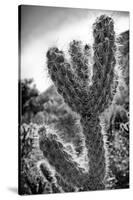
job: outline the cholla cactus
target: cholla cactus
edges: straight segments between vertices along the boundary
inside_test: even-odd
[[[40,144],[41,149],[43,152],[45,157],[49,160],[50,164],[54,166],[56,170],[64,180],[73,186],[77,187],[81,190],[97,190],[105,188],[104,181],[107,171],[106,147],[100,124],[100,114],[107,108],[113,97],[112,88],[114,76],[115,58],[115,39],[114,24],[113,19],[105,15],[101,15],[93,25],[93,34],[94,40],[93,49],[94,53],[93,58],[93,66],[90,58],[91,50],[90,46],[88,45],[83,46],[80,41],[75,41],[71,42],[69,51],[71,59],[68,63],[67,58],[66,60],[64,53],[55,47],[49,49],[47,53],[47,61],[49,74],[56,87],[58,92],[73,111],[79,114],[81,118],[81,124],[83,129],[83,133],[85,137],[85,144],[87,149],[88,161],[88,171],[86,172],[81,168],[78,165],[72,158],[70,154],[65,151],[63,146],[54,135],[47,135],[41,139]]]

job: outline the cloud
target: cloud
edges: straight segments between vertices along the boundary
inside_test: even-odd
[[[43,35],[47,35],[49,32],[57,30],[61,27],[68,24],[73,24],[77,21],[79,21],[86,18],[88,14],[88,10],[87,9],[81,10],[82,9],[63,8],[53,7],[33,6],[25,6],[25,5],[21,7],[21,33],[22,47],[28,42],[33,39],[37,37],[39,37]]]

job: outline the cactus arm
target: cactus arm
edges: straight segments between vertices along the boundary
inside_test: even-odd
[[[78,80],[82,80],[83,84],[88,85],[89,82],[88,81],[90,76],[89,71],[89,65],[88,67],[89,61],[88,62],[90,52],[90,48],[87,44],[84,48],[81,41],[78,41],[74,40],[70,43],[69,48],[69,53],[71,57],[71,60],[72,66],[78,78]]]
[[[77,165],[79,164],[75,162],[70,154],[68,153],[67,152],[63,146],[63,144],[57,138],[57,136],[50,133],[46,134],[42,134],[44,135],[40,138],[40,149],[43,151],[44,157],[48,159],[50,165],[54,166],[55,170],[61,175],[66,182],[73,185],[74,186],[80,187],[83,184],[85,176],[82,169]]]
[[[40,169],[42,173],[45,178],[50,183],[53,193],[63,192],[65,191],[61,189],[63,188],[59,185],[57,183],[55,176],[51,171],[51,169],[49,169],[49,167],[45,164],[47,163],[43,162],[40,164]]]
[[[114,67],[116,63],[115,58],[115,40],[114,23],[112,19],[112,18],[102,15],[96,21],[93,26],[94,46],[93,44],[94,56],[93,74],[92,81],[95,87],[92,86],[91,91],[91,93],[94,97],[94,104],[98,105],[96,106],[98,107],[95,109],[95,113],[98,109],[100,114],[108,105],[109,99],[112,101],[112,86],[114,75]]]
[[[48,62],[48,69],[50,76],[54,83],[56,87],[59,94],[63,96],[65,102],[71,107],[73,111],[78,112],[80,112],[82,109],[82,104],[81,100],[83,92],[86,93],[83,87],[82,81],[83,80],[79,81],[78,80],[72,69],[71,65],[65,60],[64,55],[63,53],[56,48],[50,48],[47,54]]]

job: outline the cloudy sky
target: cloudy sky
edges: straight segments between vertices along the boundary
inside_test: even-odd
[[[115,24],[115,29],[116,35],[124,31],[129,29],[129,12],[110,11],[92,10],[87,9],[67,8],[50,7],[38,6],[32,6],[22,5],[21,8],[21,21],[20,19],[21,27],[21,61],[20,65],[21,69],[21,78],[33,78],[38,89],[42,92],[50,86],[51,82],[50,78],[48,77],[46,65],[46,53],[49,47],[53,46],[57,46],[61,49],[67,50],[68,45],[71,40],[76,39],[82,40],[84,42],[92,44],[93,43],[92,32],[92,25],[97,17],[102,14],[106,14],[114,18]]]

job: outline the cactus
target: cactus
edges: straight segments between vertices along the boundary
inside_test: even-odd
[[[66,150],[62,143],[55,135],[44,133],[40,140],[40,147],[44,155],[49,161],[49,163],[55,167],[55,169],[66,182],[72,185],[72,187],[78,187],[79,191],[86,190],[98,190],[105,189],[104,179],[105,179],[107,172],[107,164],[106,151],[107,151],[100,123],[100,114],[111,104],[113,97],[113,92],[114,68],[116,63],[115,56],[115,49],[116,51],[114,25],[113,19],[105,15],[101,15],[93,25],[93,35],[94,39],[93,50],[94,53],[93,58],[93,64],[91,61],[91,49],[89,45],[83,46],[82,41],[72,41],[69,46],[70,61],[66,60],[64,53],[56,47],[50,48],[47,53],[47,65],[49,74],[57,89],[58,93],[62,96],[64,100],[72,110],[80,115],[80,120],[85,138],[85,144],[87,149],[88,161],[88,170],[87,172],[81,169]]]

